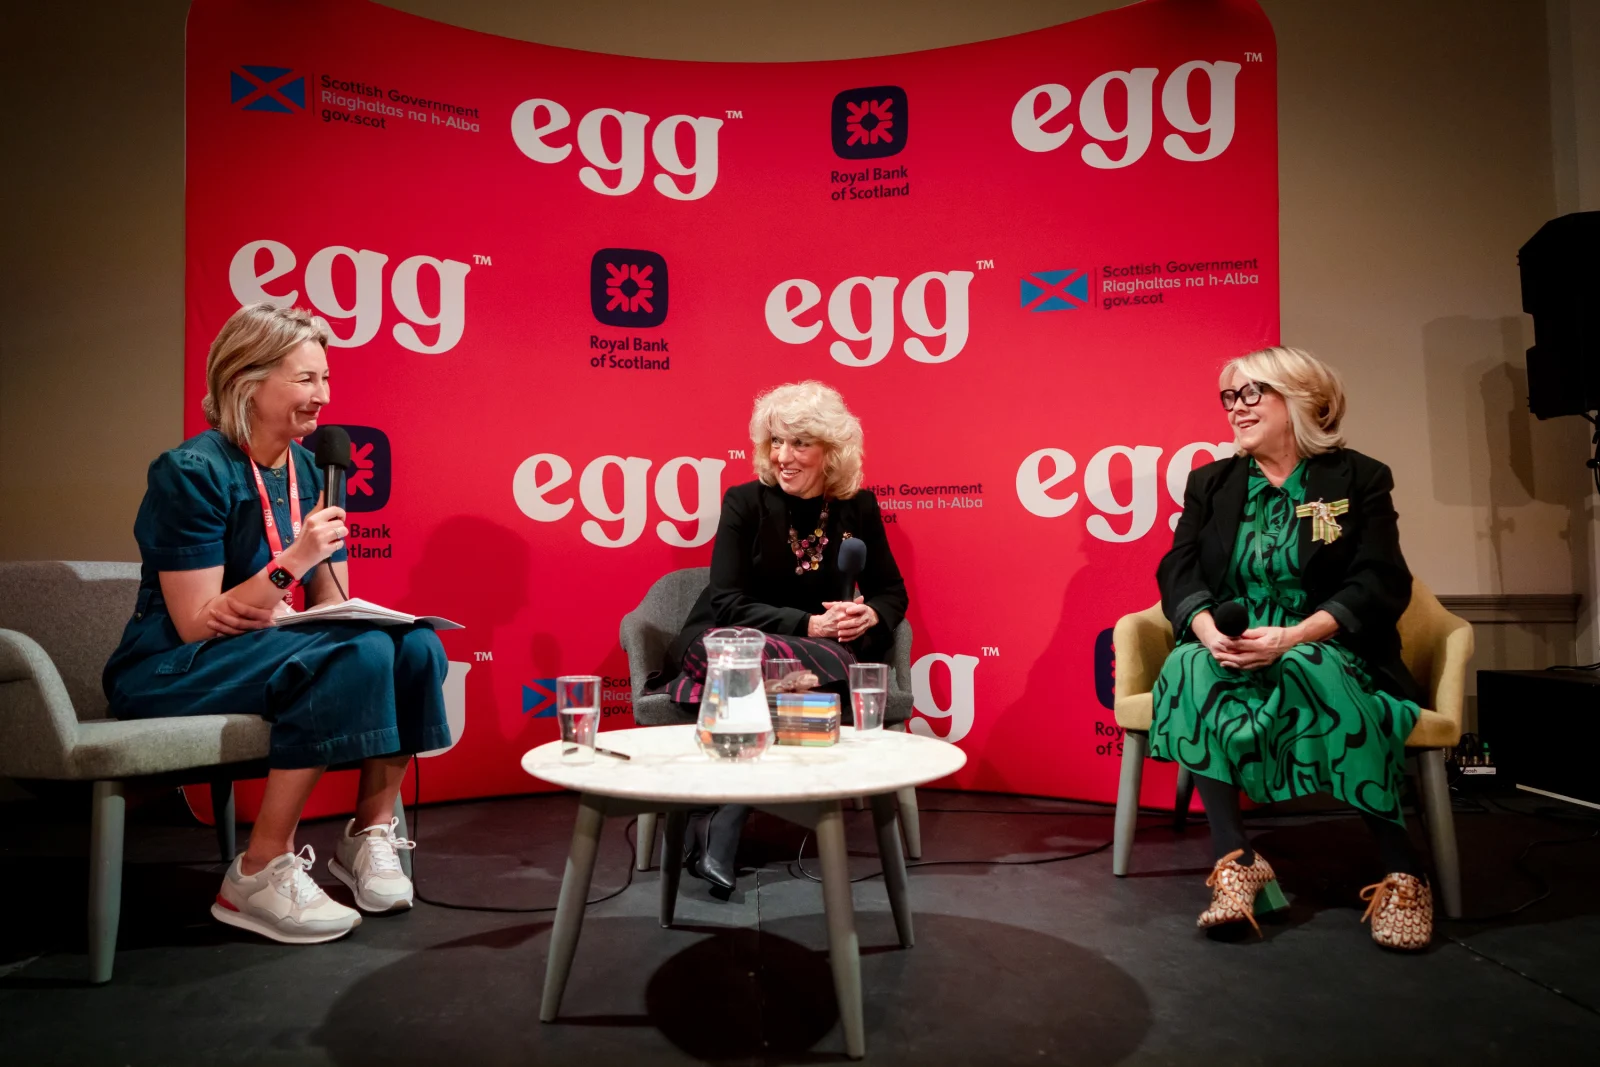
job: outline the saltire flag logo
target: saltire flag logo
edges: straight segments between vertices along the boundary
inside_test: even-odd
[[[1079,269],[1032,272],[1021,280],[1020,302],[1022,309],[1031,312],[1042,312],[1066,310],[1087,306],[1089,301],[1087,272]]]
[[[257,65],[242,65],[230,71],[230,102],[244,110],[296,114],[304,111],[306,104],[305,76],[296,74],[291,68]]]
[[[522,710],[524,714],[536,717],[553,717],[557,714],[556,699],[556,678],[537,678],[522,686]]]

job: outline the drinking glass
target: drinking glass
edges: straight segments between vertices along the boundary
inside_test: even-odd
[[[763,676],[767,693],[783,691],[780,684],[789,676],[802,670],[801,660],[796,659],[768,658],[763,660]]]
[[[882,736],[887,697],[887,665],[878,663],[857,663],[849,666],[849,681],[854,713],[854,724],[857,735],[865,740],[873,740]]]
[[[559,676],[556,680],[557,711],[561,732],[561,763],[570,765],[591,764],[595,759],[596,738],[601,712],[600,698],[601,682],[600,676],[584,675]]]

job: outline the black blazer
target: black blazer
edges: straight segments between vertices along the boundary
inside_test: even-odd
[[[841,599],[841,575],[837,567],[838,546],[845,532],[865,543],[868,555],[856,585],[867,604],[875,610],[880,622],[852,643],[858,657],[870,660],[892,649],[894,631],[904,617],[908,602],[905,584],[891,553],[877,500],[865,489],[848,499],[830,501],[827,538],[820,571],[795,575],[795,557],[788,540],[789,522],[786,495],[780,489],[753,481],[730,488],[725,494],[712,554],[709,584],[696,603],[685,626],[668,651],[664,677],[676,676],[684,654],[701,633],[711,626],[749,626],[774,635],[806,636],[809,615],[824,613],[822,601]]]
[[[1394,482],[1388,466],[1354,450],[1342,449],[1308,458],[1304,483],[1307,501],[1349,501],[1349,512],[1337,518],[1343,534],[1331,544],[1312,541],[1312,521],[1299,518],[1299,559],[1311,610],[1327,610],[1341,626],[1334,639],[1363,658],[1379,687],[1393,695],[1422,702],[1425,698],[1401,658],[1397,623],[1410,601],[1412,578],[1399,546],[1397,516],[1390,497]],[[1184,510],[1175,531],[1173,546],[1159,564],[1157,575],[1164,612],[1180,638],[1191,614],[1222,599],[1220,591],[1233,553],[1247,493],[1249,460],[1241,456],[1210,463],[1191,472],[1185,492]]]

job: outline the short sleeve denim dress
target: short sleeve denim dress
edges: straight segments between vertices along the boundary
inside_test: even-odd
[[[387,627],[348,623],[307,624],[184,643],[169,616],[160,585],[159,572],[223,567],[222,590],[230,589],[260,571],[271,560],[258,491],[246,455],[216,430],[207,430],[153,461],[134,530],[142,558],[141,581],[133,614],[102,675],[112,717],[128,719],[224,713],[257,714],[272,723],[270,765],[276,768],[304,768],[447,747],[451,740],[441,691],[448,664],[439,638],[427,626]],[[323,487],[309,450],[291,442],[302,513],[310,514]],[[287,541],[292,541],[286,467],[262,471],[276,523]]]

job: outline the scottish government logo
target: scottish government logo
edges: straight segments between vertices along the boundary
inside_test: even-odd
[[[554,717],[557,713],[555,692],[556,686],[556,678],[537,678],[522,686],[522,713],[537,718]]]
[[[905,147],[908,123],[908,104],[905,90],[897,86],[875,86],[848,90],[837,95],[832,104],[831,127],[833,150],[838,157],[845,159],[869,159],[887,157],[898,153]]]
[[[1020,304],[1023,310],[1030,312],[1044,312],[1070,310],[1087,306],[1089,300],[1087,272],[1079,268],[1049,271],[1036,271],[1022,278],[1020,285]]]
[[[604,325],[628,328],[647,328],[661,325],[668,315],[668,265],[660,253],[635,249],[606,248],[596,252],[591,262],[590,281],[591,308],[596,320]]]
[[[306,79],[289,68],[259,65],[243,65],[230,70],[230,102],[241,110],[297,114],[306,110]]]

